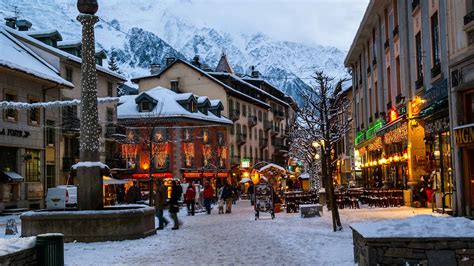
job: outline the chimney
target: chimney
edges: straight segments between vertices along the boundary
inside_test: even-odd
[[[154,75],[158,74],[161,69],[161,65],[159,64],[151,64],[150,67],[150,74],[152,75]]]
[[[195,55],[192,61],[192,65],[196,66],[197,68],[201,68],[201,64],[199,55]]]
[[[255,66],[251,66],[251,77],[254,78],[260,78],[261,74],[260,72],[255,69]]]
[[[11,28],[16,29],[16,17],[9,17],[5,18],[6,27],[7,26]]]
[[[16,20],[16,26],[17,26],[19,31],[27,31],[32,27],[32,23],[30,21],[26,20],[22,20],[24,19],[20,20]]]
[[[166,64],[167,66],[174,62],[176,59],[175,57],[169,57],[167,58],[166,59]]]

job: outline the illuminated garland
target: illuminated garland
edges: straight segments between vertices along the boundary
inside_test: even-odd
[[[203,145],[203,154],[204,166],[207,166],[210,162],[211,157],[212,159],[212,150],[210,145]]]
[[[169,157],[168,145],[169,147],[168,143],[160,143],[156,144],[153,144],[153,148],[155,156],[156,162],[156,164],[158,168],[162,168],[166,166],[168,155]]]
[[[188,167],[192,166],[192,161],[194,157],[194,143],[184,143],[183,147],[185,156],[185,163],[186,167]]]
[[[376,137],[372,143],[370,145],[369,143],[368,149],[369,151],[373,151],[382,149],[383,147],[382,141],[381,137]]]

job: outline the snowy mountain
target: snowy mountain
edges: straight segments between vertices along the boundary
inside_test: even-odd
[[[150,64],[163,63],[167,57],[173,56],[189,60],[198,54],[202,62],[212,67],[216,66],[222,52],[225,51],[235,71],[242,74],[250,74],[250,66],[255,66],[266,80],[298,99],[298,90],[310,84],[312,71],[323,70],[337,78],[347,75],[343,64],[345,53],[336,48],[274,40],[262,33],[248,32],[237,34],[222,32],[207,25],[198,25],[191,23],[181,11],[189,8],[192,0],[177,0],[173,1],[159,0],[109,0],[100,2],[99,16],[101,20],[96,27],[96,36],[98,45],[110,53],[112,47],[116,51],[120,69],[129,78],[147,74]],[[56,28],[61,32],[64,40],[80,39],[80,24],[75,19],[78,13],[75,5],[76,1],[64,0],[43,0],[39,1],[15,0],[0,0],[0,18],[14,15],[15,7],[19,18],[30,20],[33,24],[32,30]]]

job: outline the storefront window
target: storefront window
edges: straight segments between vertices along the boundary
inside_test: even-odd
[[[26,150],[24,160],[25,158],[26,170],[26,182],[39,182],[41,173],[40,172],[41,167],[40,154],[38,150]]]

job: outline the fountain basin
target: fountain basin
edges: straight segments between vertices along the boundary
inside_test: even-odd
[[[20,216],[21,221],[22,237],[35,236],[39,234],[52,233],[63,233],[65,242],[71,242],[75,241],[82,242],[91,242],[116,241],[143,238],[151,235],[156,234],[155,223],[155,208],[144,206],[120,207],[105,208],[102,210],[89,210],[85,211],[73,210],[58,211],[44,210],[26,212]]]

